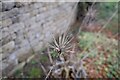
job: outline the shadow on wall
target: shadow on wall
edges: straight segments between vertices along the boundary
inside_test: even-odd
[[[75,23],[71,26],[70,31],[75,35],[78,33],[80,26],[84,19],[86,15],[86,14],[93,3],[94,2],[78,2],[77,6],[76,15],[76,19]]]

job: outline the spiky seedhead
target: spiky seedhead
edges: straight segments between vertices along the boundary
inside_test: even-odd
[[[56,53],[60,53],[59,54],[67,52],[67,50],[68,50],[73,47],[72,46],[70,43],[73,39],[72,34],[63,33],[63,34],[58,36],[58,38],[55,38],[53,35],[53,43],[50,43],[49,46],[55,50],[58,52]]]

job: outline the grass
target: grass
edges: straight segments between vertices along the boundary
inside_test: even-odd
[[[107,22],[105,21],[109,21],[108,20],[112,15],[118,8],[118,6],[115,6],[119,4],[116,2],[105,2],[107,3],[103,2],[99,4],[98,7],[98,13],[96,17],[97,17],[99,23],[103,24],[103,25]],[[117,33],[118,33],[118,12],[111,21],[106,28],[106,29],[111,30],[114,34]],[[113,28],[113,26],[114,26],[114,27]]]
[[[45,62],[48,61],[48,57],[46,55],[42,54],[41,56],[40,54],[40,60],[41,62]]]
[[[100,33],[98,37],[95,33],[89,32],[81,32],[81,35],[79,37],[79,45],[81,49],[82,47],[83,51],[87,46],[87,48],[83,54],[79,54],[80,56],[80,57],[86,54],[91,54],[88,57],[88,58],[93,59],[97,58],[96,59],[96,60],[91,63],[96,64],[93,66],[95,66],[100,69],[102,68],[100,67],[104,65],[106,67],[103,69],[106,74],[105,76],[111,78],[120,76],[118,69],[118,57],[117,59],[118,51],[118,41],[114,39],[110,38],[112,39],[107,38],[105,35],[101,34]]]
[[[54,51],[51,51],[51,55],[53,58],[57,58],[58,57],[58,53]]]
[[[14,71],[16,72],[14,73],[16,77],[19,77],[21,74],[21,70],[16,70],[18,71]]]
[[[31,60],[31,64],[33,64],[33,65],[37,63],[35,60]]]
[[[29,75],[31,78],[41,77],[42,73],[41,69],[34,67],[30,70]]]

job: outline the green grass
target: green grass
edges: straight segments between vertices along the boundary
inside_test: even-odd
[[[14,74],[16,77],[20,77],[22,71],[20,70],[16,70]]]
[[[110,0],[110,1],[113,1],[113,2],[102,2],[98,4],[97,8],[98,7],[98,12],[96,17],[98,21],[98,23],[102,24],[103,25],[106,24],[107,22],[117,9],[118,10],[118,6],[116,6],[118,4],[117,2],[114,2],[114,0]],[[111,30],[113,33],[118,33],[118,12],[109,23],[107,26],[106,29]],[[108,0],[109,1],[109,0]],[[115,0],[116,1],[116,0]]]
[[[118,40],[112,39],[107,38],[105,35],[101,34],[99,34],[99,36],[94,33],[90,32],[81,32],[80,36],[79,37],[79,45],[81,49],[82,47],[83,51],[87,46],[87,48],[83,54],[79,54],[79,56],[81,59],[84,55],[89,54],[91,54],[87,57],[91,58],[95,58],[98,54],[99,52],[99,58],[96,62],[92,62],[97,66],[95,67],[99,67],[100,65],[104,65],[106,62],[107,64],[107,66],[109,66],[104,69],[106,72],[107,73],[106,76],[111,78],[112,77],[117,77],[119,76],[120,78],[120,74],[117,73],[119,73],[118,66],[119,61],[118,63],[118,56],[117,58],[118,54]],[[104,49],[103,51],[99,51],[97,48],[97,46],[102,46],[103,50]],[[107,53],[108,57],[105,61],[105,57],[104,52],[107,52],[105,51],[110,51]]]
[[[42,54],[41,56],[40,54],[40,60],[41,62],[45,62],[48,61],[48,57],[46,55]]]
[[[41,77],[42,73],[42,72],[40,68],[36,68],[34,66],[29,72],[29,76],[32,78]]]
[[[54,51],[51,51],[51,55],[53,58],[57,58],[58,57],[58,53]]]
[[[29,61],[32,63],[30,64],[34,64],[33,65],[37,63],[37,61],[33,60]]]

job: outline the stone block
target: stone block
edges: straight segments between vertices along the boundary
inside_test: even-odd
[[[41,30],[37,29],[33,29],[33,30],[28,32],[27,35],[27,36],[32,37],[36,37],[37,39],[37,35],[38,33],[40,37],[41,33]]]
[[[2,27],[2,19],[0,22],[0,30]]]
[[[43,40],[44,36],[42,33],[37,33],[32,36],[29,36],[29,38],[30,42],[31,42],[37,39],[38,40]]]
[[[31,51],[32,49],[31,49],[30,45],[25,46],[15,51],[14,53],[11,54],[14,54],[16,58],[15,59],[18,59],[19,62],[19,59],[24,58],[24,57],[27,58],[28,56],[27,55],[29,55],[33,53]],[[26,55],[26,56],[25,56]]]
[[[39,11],[36,9],[37,10],[32,10],[30,13],[31,18],[32,17],[37,15]]]
[[[26,61],[32,54],[33,56],[33,52],[30,48],[30,50],[28,50],[28,52],[24,54],[19,56],[18,59],[19,63],[20,62]]]
[[[0,65],[1,63],[0,67],[0,71],[2,71],[8,67],[10,65],[6,63],[3,63],[1,60]]]
[[[11,19],[13,23],[14,24],[19,22],[19,17],[17,16],[12,17]]]
[[[12,23],[12,21],[9,17],[8,19],[2,20],[2,25],[3,27],[10,26]]]
[[[15,61],[16,64],[18,64],[18,62],[22,62],[25,61],[27,58],[33,54],[32,49],[25,48],[25,49],[24,48],[22,48],[18,50],[13,53],[13,52],[11,56],[9,57],[9,62],[12,62]],[[26,49],[26,50],[25,50]]]
[[[20,45],[24,39],[24,36],[22,35],[18,37],[14,40],[16,45]]]
[[[2,38],[2,30],[0,28],[0,42]]]
[[[24,30],[24,25],[21,21],[20,23],[16,23],[10,26],[9,27],[10,33],[17,32],[19,30]]]
[[[2,2],[2,11],[7,11],[13,8],[15,4],[13,3],[15,2]]]
[[[10,42],[2,46],[3,53],[9,53],[15,48],[15,44],[14,41],[10,41]]]
[[[2,40],[0,42],[2,42],[2,45],[6,45],[5,44],[10,42],[12,40],[10,35],[9,35],[5,37],[4,37],[2,33]]]
[[[2,32],[2,36],[0,37],[4,38],[8,36],[9,34],[10,36],[10,32],[8,28],[6,27],[4,27],[1,32]]]
[[[19,8],[12,8],[14,9],[10,10],[8,15],[10,16],[8,17],[13,17],[18,15],[19,13]]]
[[[6,16],[6,12],[1,12],[0,15],[0,21],[1,21],[5,19],[7,18],[5,17],[9,18]]]
[[[17,38],[17,34],[16,33],[12,33],[14,34],[11,34],[12,39],[16,39]]]
[[[18,45],[21,47],[21,48],[30,44],[28,40],[27,39],[23,39],[25,40],[22,40],[21,44]]]
[[[4,53],[6,54],[1,54],[1,60],[7,59],[10,55],[9,53]]]
[[[2,12],[2,2],[0,2],[0,12]]]
[[[42,13],[36,16],[36,21],[38,22],[46,18],[47,17],[48,17],[47,13],[45,12],[43,13]]]
[[[27,33],[28,32],[32,32],[30,31],[34,32],[32,31],[36,29],[38,30],[38,28],[42,28],[41,25],[42,24],[36,23],[34,24],[33,24],[30,26],[26,28]]]
[[[0,13],[1,15],[0,16],[0,20],[3,20],[14,17],[18,15],[19,15],[19,9],[18,8],[14,8],[9,11],[7,11]]]
[[[33,47],[34,51],[36,52],[40,51],[43,46],[43,42],[39,42],[38,44]]]
[[[0,54],[2,54],[2,47],[0,47]]]
[[[33,3],[34,8],[37,8],[35,9],[41,8],[43,4],[39,2],[34,4]]]
[[[52,39],[52,32],[49,31],[45,33],[45,36],[44,41],[46,42],[50,42]]]
[[[25,6],[24,9],[24,13],[29,13],[31,11],[31,7],[28,5],[29,6]]]
[[[2,60],[2,54],[0,52],[0,63]]]
[[[29,20],[24,21],[25,27],[28,28],[34,24],[36,24],[36,17],[32,17],[32,18],[27,19]]]
[[[23,7],[24,5],[20,2],[16,2],[15,5],[17,8]]]
[[[23,21],[30,19],[30,13],[24,13],[26,14],[22,14],[18,15],[19,19],[19,21],[25,22]]]
[[[36,46],[40,41],[40,39],[33,39],[29,41],[31,42],[30,43],[32,47]]]

